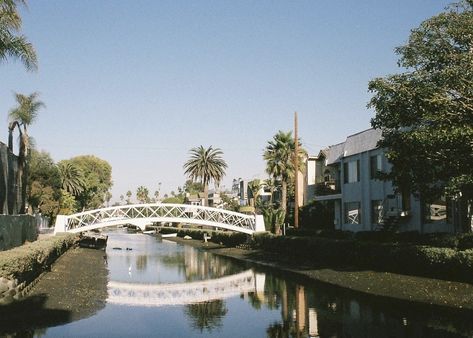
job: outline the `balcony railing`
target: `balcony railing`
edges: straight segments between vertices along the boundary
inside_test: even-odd
[[[331,181],[319,182],[321,183],[316,183],[315,188],[315,195],[318,196],[323,196],[336,194],[340,194],[341,192],[340,181],[338,180],[329,180]]]

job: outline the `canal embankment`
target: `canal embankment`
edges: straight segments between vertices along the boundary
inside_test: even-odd
[[[293,273],[308,279],[365,294],[393,299],[465,310],[473,310],[473,285],[465,282],[453,281],[410,275],[349,267],[321,267],[311,264],[309,260],[300,261],[294,260],[290,256],[260,249],[242,249],[234,247],[228,247],[215,243],[206,243],[201,240],[187,240],[178,237],[171,239],[177,242],[207,250],[213,253],[240,260]]]
[[[75,234],[62,234],[62,235],[42,237],[34,242],[28,242],[21,246],[16,247],[12,249],[0,252],[0,305],[8,304],[23,297],[34,284],[40,275],[49,270],[53,262],[77,242],[78,236]]]

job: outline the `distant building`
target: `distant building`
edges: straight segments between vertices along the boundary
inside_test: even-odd
[[[191,194],[187,193],[185,198],[184,201],[185,204],[193,205],[202,206],[204,205],[205,199],[204,193]]]

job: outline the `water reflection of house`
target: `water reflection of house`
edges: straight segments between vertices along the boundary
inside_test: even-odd
[[[459,231],[463,226],[457,207],[453,202],[444,198],[427,205],[422,200],[406,192],[395,192],[392,182],[379,179],[379,172],[389,172],[391,165],[385,156],[385,150],[376,146],[381,137],[381,130],[370,129],[353,135],[348,136],[345,142],[333,145],[320,151],[317,156],[311,156],[307,158],[305,179],[304,200],[305,205],[314,200],[328,206],[333,212],[334,229],[354,231],[376,230],[386,225],[391,225],[402,231],[437,232],[448,232]]]

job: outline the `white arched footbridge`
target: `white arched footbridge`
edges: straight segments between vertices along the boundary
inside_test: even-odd
[[[135,225],[144,231],[145,226],[155,222],[187,223],[197,225],[202,225],[231,230],[248,234],[265,231],[264,221],[262,215],[248,215],[217,208],[189,205],[158,203],[153,204],[145,204],[125,205],[105,208],[82,212],[70,215],[58,215],[56,219],[55,229],[55,233],[64,232],[69,232],[74,233],[106,227],[129,224]]]

